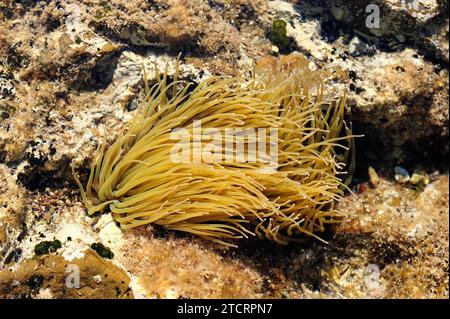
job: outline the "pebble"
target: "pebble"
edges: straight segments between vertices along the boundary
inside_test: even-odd
[[[380,179],[378,175],[373,167],[369,167],[368,170],[369,177],[370,179],[370,183],[371,183],[373,187],[377,187],[379,185],[380,181]]]
[[[395,176],[394,177],[397,182],[402,183],[406,183],[410,181],[410,176],[407,170],[399,166],[395,166],[394,169]]]
[[[349,43],[348,47],[349,51],[349,53],[353,55],[354,54],[357,52],[358,47],[359,47],[361,42],[358,37],[354,36],[352,39]]]
[[[375,53],[376,49],[374,46],[369,46],[366,42],[362,41],[359,37],[355,36],[354,36],[348,45],[348,50],[351,56],[356,57],[367,55],[367,56],[371,56]]]
[[[94,282],[98,284],[100,284],[102,281],[102,276],[100,275],[95,275],[93,278]]]
[[[309,70],[313,72],[317,70],[317,67],[315,63],[314,62],[310,62],[308,65]]]
[[[427,185],[430,181],[430,180],[426,174],[417,173],[413,173],[413,174],[410,180],[411,184],[416,185],[417,185],[420,183],[424,184],[422,185]]]

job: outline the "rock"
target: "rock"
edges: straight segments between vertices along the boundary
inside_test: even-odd
[[[49,1],[3,1],[0,8],[0,47],[0,298],[203,298],[344,298],[448,298],[448,24],[447,3],[439,0],[396,1],[392,0],[356,1],[307,0],[303,1],[229,0],[161,0]],[[179,78],[194,84],[211,75],[248,75],[274,66],[278,61],[301,65],[302,71],[320,74],[311,85],[311,93],[324,82],[324,93],[335,97],[345,93],[352,112],[345,117],[355,134],[365,136],[356,138],[356,167],[351,188],[355,194],[344,198],[336,208],[346,213],[345,222],[331,228],[327,246],[316,242],[280,247],[256,240],[240,240],[238,249],[226,249],[198,238],[149,226],[127,231],[120,229],[109,214],[87,216],[71,174],[72,162],[84,183],[94,150],[104,137],[113,140],[143,100],[142,75],[144,66],[150,83],[155,83],[155,64],[172,78],[179,53]],[[271,42],[270,35],[275,21],[281,20],[290,43],[282,50]],[[379,5],[382,21],[379,28],[366,28],[367,4]],[[40,242],[61,241],[61,248],[37,257],[34,249]],[[92,243],[101,243],[114,254],[113,260],[105,259],[89,248]],[[80,289],[73,287],[77,266],[80,271]],[[398,169],[392,174],[393,166],[406,167],[413,175]]]
[[[7,234],[5,225],[2,222],[0,225],[0,248],[3,252],[3,249],[7,241]]]
[[[348,49],[351,56],[356,57],[364,55],[368,55],[370,56],[374,55],[375,49],[375,48],[362,41],[356,36],[349,42]]]
[[[434,21],[426,25],[420,33],[420,37],[416,40],[418,45],[427,55],[431,58],[448,67],[449,59],[449,24],[448,19],[443,21],[441,20]]]
[[[370,291],[379,290],[381,285],[380,284],[380,271],[379,267],[375,264],[369,264],[365,269],[365,276],[364,280],[367,288]],[[376,295],[380,295],[383,293],[376,293]]]
[[[11,239],[20,236],[21,231],[21,224],[24,219],[25,203],[24,190],[16,184],[16,176],[13,175],[6,165],[0,163],[0,262],[2,261],[2,257],[6,258],[8,254],[11,254],[15,247]]]
[[[419,192],[423,192],[428,184],[430,183],[430,180],[427,174],[422,172],[414,172],[412,176],[411,175],[410,183],[415,186],[417,191]]]
[[[418,31],[422,26],[440,14],[440,8],[436,0],[425,0],[403,1],[388,0],[362,1],[334,1],[328,0],[327,3],[334,18],[339,21],[347,24],[366,32],[370,32],[379,37],[394,37],[399,34],[413,36],[413,33]],[[379,12],[379,17],[382,23],[377,24],[377,27],[371,28],[366,23],[368,15]]]
[[[341,203],[340,208],[345,210],[352,206],[352,215],[348,222],[338,226],[334,236],[363,240],[364,244],[350,245],[349,249],[354,250],[363,247],[358,257],[354,257],[354,263],[361,265],[365,260],[369,264],[375,264],[379,269],[379,289],[368,291],[360,288],[356,288],[360,295],[382,298],[400,298],[404,297],[433,298],[447,294],[446,286],[448,282],[446,267],[437,266],[446,264],[448,256],[448,241],[446,232],[448,231],[448,215],[446,206],[448,202],[448,176],[443,176],[428,186],[420,194],[393,181],[389,181],[384,178],[376,189],[371,189]],[[377,281],[372,280],[377,268],[371,265],[369,270],[366,268],[361,279],[357,277],[359,273],[354,267],[349,273],[347,279],[339,286],[342,290],[356,293],[352,289],[362,284],[374,289]],[[431,274],[434,279],[429,282],[426,278],[425,273]],[[360,237],[362,233],[369,234],[364,240]],[[346,264],[339,262],[334,266],[340,270],[339,264]],[[329,241],[332,246],[337,243]]]
[[[366,16],[365,6],[358,2],[327,2],[331,11],[339,18],[328,16],[326,10],[314,10],[307,4],[291,5],[277,1],[270,1],[269,7],[274,18],[284,18],[287,22],[287,35],[293,39],[298,50],[313,60],[319,67],[333,70],[339,80],[331,84],[333,92],[348,92],[348,102],[353,108],[352,120],[356,131],[364,134],[371,143],[380,145],[380,151],[371,150],[375,155],[389,161],[405,161],[413,153],[422,153],[426,161],[432,161],[433,148],[444,148],[444,154],[448,154],[446,139],[448,135],[448,85],[448,69],[436,66],[435,54],[424,50],[425,45],[421,44],[422,36],[412,40],[397,29],[410,30],[402,24],[395,27],[389,25],[399,22],[394,18],[398,15],[408,15],[403,9],[395,8],[394,3],[375,2],[387,10],[383,14],[393,21],[385,21],[380,35],[370,36],[367,32],[356,29],[346,31],[354,36],[347,36],[344,30],[350,26],[360,26],[355,20],[359,14]],[[433,5],[430,5],[430,17],[420,22],[415,22],[417,33],[423,23],[448,25]],[[391,36],[399,44],[398,48],[387,48],[387,44],[392,41]],[[413,48],[405,48],[405,43],[414,42]],[[426,141],[432,139],[435,146],[429,145]],[[323,16],[322,20],[314,19],[318,14]],[[408,19],[416,21],[414,17],[409,15]],[[433,36],[437,32],[429,31]]]
[[[88,252],[85,257],[68,262],[62,257],[58,255],[48,255],[37,258],[25,260],[13,273],[7,269],[0,271],[0,295],[3,298],[22,298],[26,297],[57,298],[133,298],[133,294],[129,286],[130,280],[128,276],[119,268],[92,252]]]
[[[393,39],[397,39],[400,43],[409,42],[415,43],[422,53],[427,55],[432,59],[436,59],[445,63],[448,65],[448,16],[446,13],[448,6],[443,5],[437,0],[420,0],[408,1],[379,0],[371,2],[357,1],[327,1],[331,12],[336,20],[367,34],[371,34],[383,41],[386,39],[386,44],[390,45],[394,44]],[[374,13],[374,5],[378,13],[377,17],[381,22],[377,24],[377,27],[368,27],[366,21],[369,15]]]
[[[193,237],[177,238],[169,234],[164,238],[157,238],[151,230],[152,226],[148,226],[127,234],[123,245],[117,253],[115,259],[119,260],[130,273],[140,279],[139,283],[146,298],[213,298],[221,296],[227,298],[261,296],[263,280],[253,267],[246,267],[244,261],[239,258],[229,258],[224,256],[225,252],[219,253],[215,252]]]
[[[0,65],[0,101],[14,96],[15,92],[15,84],[14,75],[5,67],[1,64]],[[6,108],[5,110],[4,108],[3,112],[7,112]],[[2,117],[4,118],[5,116],[2,112]]]
[[[407,170],[399,166],[396,166],[394,169],[395,176],[395,180],[399,182],[400,183],[406,183],[410,181],[410,176]]]

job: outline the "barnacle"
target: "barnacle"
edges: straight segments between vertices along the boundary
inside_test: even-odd
[[[145,99],[130,121],[112,144],[101,143],[92,164],[85,189],[73,172],[81,191],[81,195],[90,215],[108,207],[114,219],[125,229],[151,223],[160,225],[167,229],[188,232],[222,244],[231,245],[230,239],[255,235],[283,244],[301,239],[303,234],[321,238],[316,234],[325,230],[325,225],[341,221],[343,214],[334,207],[346,190],[344,178],[352,168],[346,168],[353,151],[353,135],[344,120],[347,107],[345,96],[325,99],[323,73],[309,71],[306,60],[293,59],[288,63],[283,61],[256,67],[250,79],[215,77],[204,79],[195,87],[178,79],[178,69],[170,80],[166,69],[161,75],[155,66],[156,83],[150,88],[144,71]],[[235,138],[244,143],[244,158],[232,159],[222,155],[194,161],[195,150],[207,146],[210,142],[199,138],[199,134],[210,134],[211,130],[248,129],[267,129],[260,141],[265,148],[275,148],[278,159],[274,164],[267,157],[250,162],[248,158],[254,150],[250,146],[256,138],[237,134]],[[172,139],[171,134],[176,128],[183,128],[190,136],[188,146],[194,146],[187,160],[175,162],[170,154],[179,141]],[[228,154],[237,155],[237,151],[226,144],[219,144]],[[275,140],[270,140],[269,130],[278,132]],[[195,121],[201,121],[201,128],[196,127]]]

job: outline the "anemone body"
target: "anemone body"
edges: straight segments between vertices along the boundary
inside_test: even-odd
[[[101,144],[92,163],[86,187],[76,179],[89,214],[108,208],[116,221],[125,229],[151,223],[160,225],[167,229],[188,232],[227,245],[232,245],[231,239],[256,235],[282,244],[301,239],[303,235],[315,236],[323,231],[326,224],[340,222],[342,215],[335,207],[335,203],[342,197],[345,186],[342,179],[352,143],[352,135],[344,120],[346,108],[345,97],[328,100],[324,98],[321,76],[295,63],[289,65],[278,63],[269,68],[256,70],[250,79],[212,77],[204,80],[192,90],[190,84],[178,81],[176,72],[170,84],[166,72],[162,75],[156,70],[156,84],[150,88],[144,74],[146,97],[130,121],[112,144]],[[186,161],[174,162],[171,153],[179,141],[173,139],[171,133],[180,128],[189,133],[191,147],[200,133],[206,134],[212,130],[263,129],[277,132],[275,143],[266,136],[263,140],[267,147],[276,147],[277,161],[268,167],[268,159],[255,161],[228,159],[223,154],[210,159],[193,160],[196,148],[206,146],[208,141],[199,140]],[[251,137],[242,138],[245,156],[251,152]],[[219,145],[235,156],[237,151],[224,144]],[[201,120],[201,129],[194,126]]]

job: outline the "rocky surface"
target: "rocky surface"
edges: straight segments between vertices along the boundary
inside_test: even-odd
[[[365,22],[367,1],[314,1],[218,0],[54,1],[5,0],[0,3],[0,298],[190,298],[201,297],[354,298],[448,298],[448,42],[449,20],[445,1],[431,0],[397,1],[383,0],[369,1],[380,7],[380,28],[367,28]],[[237,249],[226,249],[193,237],[148,226],[125,232],[119,229],[108,214],[88,217],[70,173],[70,163],[75,163],[83,173],[99,141],[106,136],[112,139],[132,114],[142,96],[142,65],[151,76],[155,63],[161,69],[168,65],[169,74],[173,74],[175,61],[179,53],[181,78],[194,82],[212,74],[249,76],[255,61],[291,54],[304,55],[310,69],[328,69],[332,75],[327,87],[330,92],[347,93],[355,133],[366,136],[357,140],[357,170],[352,188],[354,193],[339,204],[349,214],[346,222],[325,234],[328,244],[313,241],[283,247],[257,240],[242,241]],[[42,255],[36,254],[35,247],[42,241],[61,241],[61,247]],[[101,243],[115,255],[111,259],[104,259],[90,247],[94,243]],[[274,32],[273,21],[285,20],[285,39]],[[66,285],[77,266],[79,271],[79,288]],[[403,166],[412,178],[397,178],[395,165]]]

